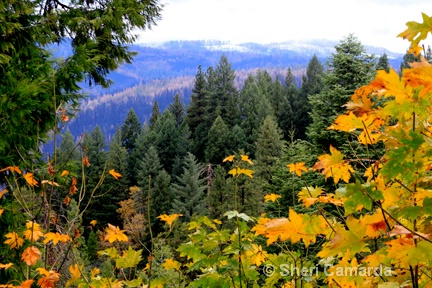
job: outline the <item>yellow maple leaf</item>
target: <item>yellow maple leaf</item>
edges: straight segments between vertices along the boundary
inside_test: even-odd
[[[385,70],[378,70],[376,77],[369,85],[374,88],[373,89],[379,93],[378,96],[390,97],[394,96],[397,104],[403,103],[407,101],[411,101],[413,93],[412,87],[406,85],[405,81],[402,80],[397,72],[392,69],[391,68],[388,74]]]
[[[321,173],[325,175],[327,180],[328,177],[333,177],[335,183],[338,183],[340,179],[347,183],[348,183],[351,176],[350,173],[354,172],[354,171],[350,164],[346,163],[343,159],[344,158],[343,154],[334,147],[330,146],[330,154],[325,154],[318,157],[320,161],[316,163],[312,169],[321,170]]]
[[[302,174],[302,171],[307,172],[308,170],[306,166],[305,168],[305,162],[300,162],[292,164],[287,164],[287,167],[291,170],[288,172],[295,172],[300,178]]]
[[[71,241],[71,239],[68,235],[62,234],[61,234],[58,232],[48,232],[45,236],[43,243],[46,244],[50,241],[52,241],[55,246],[56,244],[57,246],[58,242],[66,243],[67,241]]]
[[[265,202],[275,202],[277,199],[282,197],[281,195],[275,194],[268,194],[264,196]]]
[[[0,216],[3,214],[4,210],[3,208],[1,209],[0,210]]]
[[[359,88],[355,91],[355,92],[351,97],[351,101],[350,101],[344,105],[343,105],[347,110],[352,111],[355,115],[360,116],[364,115],[363,114],[371,112],[373,104],[370,97],[369,96],[373,92],[371,88],[367,86],[363,86]]]
[[[30,172],[28,172],[22,176],[24,177],[24,178],[30,186],[37,186],[38,182],[34,179],[34,174]]]
[[[68,176],[69,175],[69,171],[67,170],[63,170],[61,174],[61,177]]]
[[[6,270],[13,266],[13,263],[4,264],[0,263],[0,269],[5,269]]]
[[[230,162],[234,162],[233,161],[235,157],[235,155],[231,155],[229,156],[225,158],[224,158],[222,162],[228,162],[226,161]]]
[[[115,178],[117,181],[121,176],[122,178],[122,175],[114,170],[115,169],[111,169],[109,172],[109,174]]]
[[[39,249],[33,246],[30,246],[23,251],[21,258],[28,266],[35,265],[40,258],[41,253]]]
[[[173,269],[179,271],[182,264],[177,261],[172,259],[165,259],[164,263],[162,265],[166,271],[167,270]]]
[[[249,249],[245,251],[245,256],[250,257],[251,257],[251,262],[257,266],[259,266],[268,258],[268,254],[264,249],[263,251],[262,246],[256,244],[252,244]]]
[[[252,165],[254,164],[249,158],[249,156],[245,155],[240,155],[241,157],[241,161],[247,162],[248,163]]]
[[[170,230],[172,227],[172,223],[179,217],[184,215],[180,214],[172,214],[168,215],[166,214],[162,214],[164,215],[160,215],[156,218],[162,219],[160,220],[163,221],[167,223],[170,227]]]
[[[108,229],[107,227],[105,231],[106,233],[104,240],[108,240],[110,242],[108,243],[113,243],[114,241],[125,242],[129,241],[128,237],[124,233],[125,230],[119,230],[121,229],[117,226],[113,226],[115,225],[108,224]]]
[[[3,242],[3,243],[9,245],[11,249],[17,249],[23,245],[24,239],[18,236],[19,235],[15,232],[11,232],[9,233],[8,233],[4,236],[8,239]]]
[[[90,223],[91,226],[95,226],[97,224],[97,220],[91,220]]]
[[[26,225],[27,229],[28,230],[25,230],[23,234],[26,239],[32,241],[36,241],[42,237],[43,236],[43,232],[38,223],[30,221],[27,221]]]
[[[247,176],[251,178],[253,178],[253,175],[251,175],[255,172],[253,170],[241,168],[240,167],[236,167],[232,169],[227,173],[234,176],[232,177],[237,177],[242,174]]]
[[[429,32],[432,31],[432,17],[427,16],[424,12],[422,15],[423,23],[419,23],[414,21],[407,22],[406,25],[408,28],[399,34],[398,36],[411,42],[411,47],[418,47],[420,41],[426,39]]]
[[[77,265],[79,264],[74,264],[69,267],[69,270],[71,274],[71,279],[75,280],[80,278],[81,274],[81,270],[79,266]]]

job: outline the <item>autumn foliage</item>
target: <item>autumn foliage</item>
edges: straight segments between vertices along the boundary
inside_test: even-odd
[[[410,51],[420,56],[421,61],[413,63],[399,75],[396,71],[378,71],[374,80],[356,90],[346,105],[346,113],[338,116],[328,129],[351,134],[370,151],[380,144],[385,148],[382,157],[347,158],[338,147],[329,146],[329,152],[319,156],[313,166],[308,168],[305,162],[286,163],[287,175],[301,179],[307,173],[321,173],[333,188],[313,187],[304,180],[304,187],[296,193],[296,204],[277,218],[264,214],[256,218],[237,211],[237,196],[241,179],[254,179],[253,162],[247,155],[230,155],[222,161],[229,166],[227,173],[233,179],[235,210],[225,212],[222,220],[202,216],[194,218],[187,226],[188,233],[170,257],[155,260],[156,242],[149,227],[150,248],[131,238],[145,220],[150,228],[151,217],[140,214],[139,221],[130,220],[125,229],[109,224],[99,231],[100,246],[97,252],[98,257],[106,261],[109,272],[86,268],[79,254],[82,228],[78,222],[85,186],[66,170],[55,171],[55,167],[47,168],[47,174],[37,173],[12,166],[4,168],[0,172],[8,171],[8,188],[0,192],[0,198],[10,193],[22,207],[26,218],[21,227],[13,227],[4,233],[2,244],[12,255],[18,255],[13,262],[0,263],[0,270],[18,271],[18,278],[0,287],[93,287],[162,287],[172,285],[183,287],[432,287],[432,143],[432,66],[421,54],[420,42],[432,31],[432,18],[423,13],[423,23],[407,22],[408,29],[399,35],[412,43]],[[51,205],[52,191],[59,192],[61,205],[77,205],[77,212],[66,221],[56,218],[57,212]],[[175,226],[182,218],[182,214],[163,214],[156,218],[165,225],[163,237],[157,239],[164,244],[175,230]],[[280,206],[278,190],[264,196],[265,205]],[[100,184],[108,175],[118,181],[123,176],[112,169],[103,173]],[[29,196],[42,200],[42,208],[28,208]],[[81,164],[84,171],[91,166],[91,159],[84,155]],[[131,200],[123,203],[130,215],[136,214]],[[94,219],[86,229],[95,230],[98,222]],[[0,207],[0,217],[8,210],[12,207]],[[134,188],[131,194],[136,195],[143,192]],[[62,121],[69,120],[60,115]]]

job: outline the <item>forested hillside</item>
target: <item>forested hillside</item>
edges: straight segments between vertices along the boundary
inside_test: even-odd
[[[7,5],[0,5],[0,22],[5,24],[0,37],[1,92],[0,187],[0,287],[10,288],[99,287],[388,287],[430,287],[432,276],[432,124],[432,50],[422,44],[432,30],[432,17],[422,13],[423,23],[410,22],[398,36],[409,41],[409,50],[394,70],[387,54],[371,55],[356,37],[350,34],[340,40],[325,62],[316,54],[311,55],[304,68],[284,67],[236,68],[229,53],[221,53],[215,63],[197,64],[193,74],[159,80],[173,89],[141,84],[86,99],[82,87],[109,86],[111,72],[132,61],[134,55],[126,45],[136,40],[130,30],[148,28],[159,19],[162,6],[156,1],[68,1],[48,0],[20,1],[10,0]],[[96,110],[104,106],[105,121],[126,112],[125,120],[110,122],[116,133],[107,135],[98,123],[90,130],[73,136],[68,125],[79,122],[75,112]],[[70,53],[58,58],[48,49],[68,39],[72,41]],[[142,97],[151,108],[119,106],[123,111],[113,107],[122,101],[128,102]],[[53,153],[41,153],[40,144],[51,138]],[[219,43],[217,49],[232,50],[240,47]],[[188,44],[170,43],[176,47]]]
[[[134,109],[141,123],[148,121],[154,101],[158,101],[161,111],[165,110],[173,100],[175,94],[179,94],[185,105],[189,103],[195,75],[199,65],[205,71],[212,66],[216,66],[222,55],[227,57],[236,75],[235,86],[240,90],[250,73],[255,73],[259,69],[267,71],[274,79],[278,75],[280,79],[284,78],[289,67],[294,77],[295,84],[299,89],[309,61],[315,54],[323,66],[334,51],[334,42],[319,40],[301,43],[291,42],[269,44],[257,44],[251,43],[234,45],[227,42],[213,41],[175,41],[152,45],[151,47],[132,45],[130,49],[138,53],[132,63],[124,65],[109,75],[114,84],[105,90],[94,86],[84,89],[88,94],[87,98],[81,102],[79,114],[67,125],[72,134],[76,136],[93,129],[98,124],[109,141],[114,136],[116,127],[121,125],[125,120],[130,107]],[[377,47],[365,47],[366,51],[378,57],[386,53],[390,65],[398,69],[403,55],[396,54]],[[69,54],[66,45],[62,45],[55,50],[62,56]],[[49,145],[46,150],[53,151]]]

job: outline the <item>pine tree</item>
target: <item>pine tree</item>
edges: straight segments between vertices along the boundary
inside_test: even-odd
[[[237,103],[238,91],[234,84],[235,76],[235,72],[232,68],[226,56],[222,55],[218,64],[214,72],[214,81],[210,96],[212,100],[208,101],[211,106],[209,110],[212,114],[210,118],[214,119],[220,115],[226,122],[229,127],[233,127],[237,123],[238,109]]]
[[[346,141],[346,135],[341,136],[334,131],[330,131],[326,129],[340,113],[344,113],[345,110],[343,106],[349,99],[355,90],[361,86],[369,82],[375,74],[375,66],[374,57],[368,54],[365,49],[355,36],[349,35],[340,42],[340,44],[335,47],[337,52],[333,54],[328,64],[329,69],[324,78],[325,87],[320,93],[310,96],[311,114],[312,122],[307,131],[307,135],[320,152],[328,150],[330,145],[337,147]]]
[[[192,216],[203,214],[205,209],[204,194],[207,187],[206,184],[206,179],[202,177],[204,166],[198,163],[194,155],[190,153],[188,153],[184,160],[185,162],[183,173],[177,180],[178,184],[174,183],[172,186],[175,192],[175,199],[172,206],[172,211],[175,213],[179,213],[183,214],[182,219],[187,222],[190,221]]]
[[[221,163],[224,158],[229,154],[227,143],[229,139],[229,130],[222,117],[218,116],[214,122],[212,126],[208,132],[208,141],[205,152],[206,158],[207,163],[217,164]]]
[[[184,104],[178,93],[176,93],[173,100],[173,103],[171,103],[168,109],[173,115],[176,121],[176,126],[179,127],[183,122],[185,115],[185,109]]]
[[[84,162],[85,178],[81,180],[86,182],[86,188],[84,201],[85,205],[90,201],[88,208],[83,215],[83,223],[88,224],[91,220],[96,219],[101,225],[105,225],[108,223],[112,223],[112,214],[109,212],[115,212],[117,203],[110,202],[111,196],[109,193],[109,187],[106,183],[96,189],[101,178],[106,168],[107,154],[106,149],[105,138],[103,133],[99,126],[96,126],[90,134],[85,134],[83,141],[83,151],[84,157],[87,157],[89,164],[87,168]]]
[[[270,92],[270,102],[274,111],[274,115],[281,130],[283,134],[285,139],[288,139],[289,132],[291,128],[291,124],[293,117],[293,113],[291,105],[286,90],[280,81],[278,75],[275,80],[272,84]]]
[[[137,139],[141,131],[141,125],[137,116],[133,108],[129,110],[129,111],[124,123],[123,124],[121,130],[121,144],[126,150],[128,154],[127,159],[127,171],[124,177],[128,182],[128,186],[132,186],[136,185],[136,174],[129,172],[133,172],[136,161],[135,156],[134,158],[133,152],[135,148]]]
[[[68,129],[63,135],[61,142],[59,146],[56,150],[57,155],[56,160],[57,170],[61,170],[76,171],[78,168],[80,156],[78,146],[75,142],[73,136]]]
[[[153,233],[157,234],[159,232],[163,230],[164,223],[157,220],[157,216],[164,214],[170,214],[173,201],[174,201],[174,194],[171,185],[171,177],[166,171],[162,169],[157,175],[153,181],[153,186],[151,194],[151,222],[153,225]]]
[[[309,114],[311,109],[311,106],[308,99],[313,96],[321,92],[324,86],[323,80],[324,74],[324,67],[320,62],[315,54],[309,62],[307,68],[306,75],[303,76],[302,81],[302,85],[297,99],[293,99],[294,113],[294,117],[295,121],[294,125],[296,138],[304,139],[306,135],[306,131],[307,127],[311,124],[311,118]]]
[[[211,175],[211,181],[209,181],[208,191],[206,196],[205,201],[208,211],[209,216],[212,219],[222,219],[223,215],[226,211],[234,210],[233,195],[232,186],[228,186],[226,178],[226,172],[224,168],[219,165],[216,165],[213,170]]]
[[[282,149],[284,145],[284,141],[282,139],[282,134],[276,123],[275,119],[271,116],[267,116],[264,121],[259,130],[258,137],[256,143],[256,163],[255,167],[256,171],[256,176],[264,181],[264,183],[270,183],[271,181],[272,171],[273,167],[276,163],[278,158],[282,155]]]
[[[127,116],[122,126],[121,131],[121,142],[123,146],[127,151],[129,155],[135,147],[135,143],[138,136],[141,130],[141,125],[137,116],[133,108],[132,107],[129,111]]]
[[[128,167],[128,153],[126,149],[122,144],[122,132],[120,128],[117,128],[116,132],[113,138],[110,143],[110,148],[107,155],[107,170],[113,169],[123,176],[118,179],[114,179],[113,177],[109,177],[106,181],[110,187],[111,201],[117,204],[117,208],[119,208],[118,204],[119,202],[128,198],[129,182],[126,178],[126,175]]]
[[[379,59],[377,65],[376,70],[383,70],[387,72],[387,74],[390,70],[390,67],[387,55],[385,52]]]
[[[149,120],[150,123],[150,127],[153,127],[155,123],[159,117],[160,116],[160,112],[159,108],[158,101],[154,101],[154,104],[152,108],[151,116]]]
[[[239,125],[235,125],[230,131],[229,138],[227,145],[229,149],[229,153],[227,154],[231,155],[236,153],[240,151],[246,151],[247,143],[247,138],[243,130]]]
[[[245,148],[245,152],[250,153],[251,157],[254,157],[255,153],[255,142],[257,138],[259,127],[268,115],[273,115],[273,111],[269,100],[261,94],[255,79],[251,73],[246,80],[240,94],[239,99],[241,126],[247,138],[247,144]]]

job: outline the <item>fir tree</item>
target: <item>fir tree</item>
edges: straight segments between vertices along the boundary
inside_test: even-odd
[[[121,142],[122,146],[126,148],[126,149],[129,155],[135,147],[136,140],[141,130],[141,125],[137,116],[133,108],[131,109],[130,109],[121,129]]]
[[[387,74],[390,70],[390,67],[387,55],[385,52],[379,59],[377,65],[376,70],[383,70],[387,72]]]
[[[219,115],[214,122],[212,126],[208,132],[208,141],[205,152],[206,158],[207,163],[217,164],[221,163],[224,158],[229,154],[227,143],[229,139],[229,130],[223,119]]]
[[[255,167],[256,171],[256,176],[263,180],[265,184],[271,182],[271,172],[278,159],[282,154],[282,149],[284,145],[282,138],[282,134],[276,123],[275,119],[271,116],[267,116],[264,121],[259,130],[258,138],[256,142],[256,163]]]
[[[150,123],[150,127],[153,127],[160,115],[159,104],[158,106],[158,101],[154,101],[154,104],[152,108],[151,116],[149,121]]]
[[[153,233],[157,234],[159,232],[163,230],[164,223],[157,221],[157,216],[164,214],[170,214],[173,201],[174,201],[174,196],[173,191],[171,185],[171,177],[163,168],[157,175],[153,181],[153,187],[151,193],[151,222],[153,225]]]
[[[174,183],[172,186],[175,192],[175,199],[172,206],[172,211],[175,213],[179,213],[183,214],[182,219],[187,222],[190,221],[192,216],[196,215],[200,215],[204,213],[205,206],[204,201],[204,193],[207,187],[206,184],[206,179],[202,177],[204,166],[198,163],[194,155],[190,153],[188,153],[184,160],[185,162],[185,166],[183,170],[183,174],[177,179],[178,184]]]
[[[184,104],[178,93],[176,93],[174,97],[173,101],[168,108],[168,110],[172,113],[174,117],[176,122],[176,126],[179,127],[183,122],[185,115],[185,109]]]
[[[311,114],[312,122],[307,131],[307,135],[320,152],[328,150],[330,145],[337,147],[342,143],[346,141],[346,137],[341,138],[340,134],[326,129],[333,122],[337,115],[345,111],[343,105],[347,103],[354,91],[361,86],[369,82],[375,76],[375,66],[374,57],[368,54],[362,44],[353,35],[349,35],[340,42],[340,44],[335,47],[337,52],[333,54],[328,64],[329,69],[324,78],[325,87],[319,94],[311,95],[309,98],[311,106]]]

